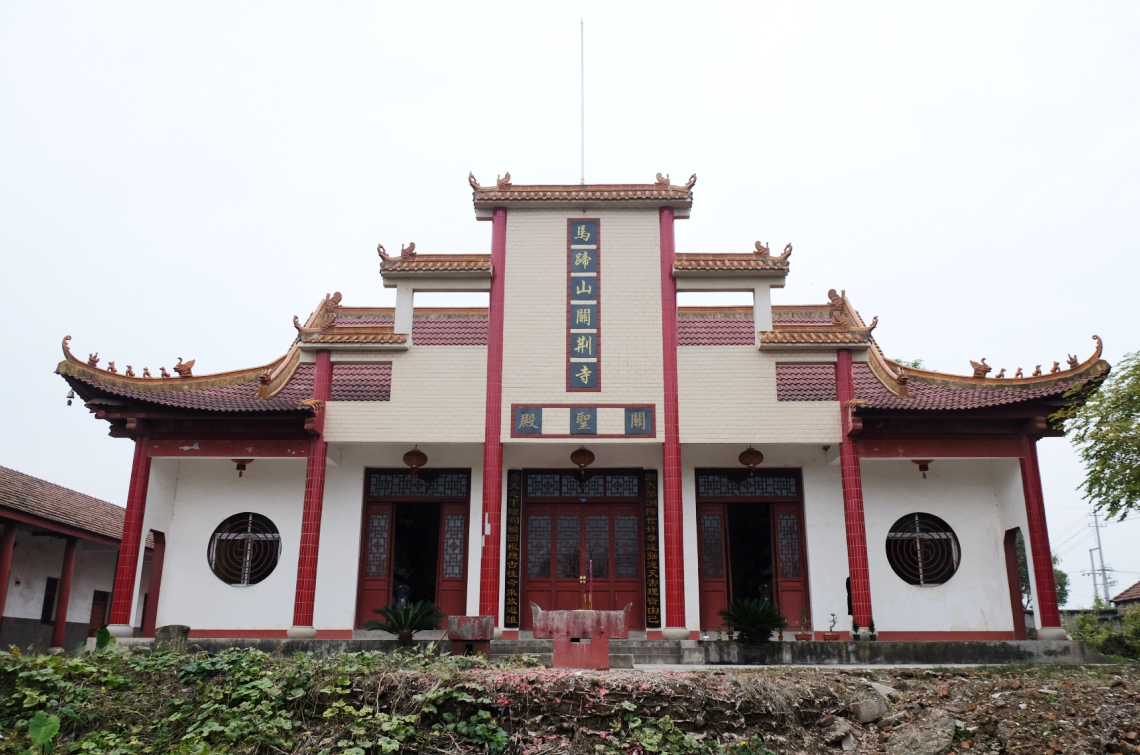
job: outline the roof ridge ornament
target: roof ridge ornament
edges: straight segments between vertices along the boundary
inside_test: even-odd
[[[973,378],[985,378],[988,373],[992,371],[992,367],[986,363],[986,358],[983,357],[980,363],[970,360],[973,368]]]
[[[664,176],[659,172],[656,174],[655,187],[661,190],[668,190],[671,186],[668,174]]]
[[[505,191],[512,188],[511,177],[509,170],[502,176],[497,178],[496,184],[498,190]]]
[[[778,261],[785,261],[789,259],[791,255],[793,248],[792,244],[789,242],[785,247],[783,253],[780,257],[774,258]]]
[[[760,258],[766,258],[770,257],[770,247],[767,245],[759,241],[755,241],[755,253],[759,254]]]
[[[173,370],[178,373],[180,377],[185,378],[192,377],[192,369],[197,359],[193,359],[188,362],[183,362],[183,360],[180,356],[178,363],[174,365]]]
[[[691,191],[695,185],[697,181],[697,174],[693,173],[690,178],[688,182],[683,186],[684,190]]]
[[[480,185],[475,177],[474,178],[473,172],[469,172],[468,180],[471,187],[474,191],[481,191],[485,189]]]

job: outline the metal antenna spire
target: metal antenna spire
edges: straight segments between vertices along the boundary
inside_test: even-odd
[[[580,20],[580,64],[581,68],[580,72],[581,76],[581,184],[584,189],[586,184],[584,175],[585,171],[585,149],[584,126],[585,122],[584,111],[584,18]]]

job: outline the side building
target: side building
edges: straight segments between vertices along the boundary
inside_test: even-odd
[[[112,631],[130,635],[136,626],[143,532],[164,535],[167,565],[156,622],[191,626],[191,637],[362,637],[375,608],[406,600],[434,600],[446,614],[493,615],[505,638],[531,630],[531,608],[579,608],[589,590],[594,608],[631,607],[631,626],[648,639],[691,639],[720,626],[719,610],[739,598],[767,598],[780,607],[792,631],[844,633],[873,624],[881,639],[1011,639],[1025,636],[1014,547],[1018,530],[1027,537],[1039,637],[1062,637],[1036,452],[1038,439],[1063,434],[1057,411],[1080,404],[1108,373],[1098,338],[1091,358],[995,376],[983,359],[968,377],[914,369],[887,359],[845,292],[830,291],[813,305],[773,306],[770,291],[787,283],[792,244],[774,253],[758,241],[742,252],[677,251],[673,225],[691,214],[695,176],[687,183],[521,186],[504,179],[487,188],[470,179],[476,219],[491,223],[490,254],[422,254],[412,244],[396,255],[379,248],[382,285],[396,290],[395,308],[346,306],[337,293],[321,301],[283,357],[246,370],[197,376],[194,361],[153,377],[72,355],[68,336],[58,371],[114,437],[132,441],[135,448],[123,549],[111,614]],[[489,291],[487,308],[416,308],[415,291]],[[682,291],[750,292],[753,306],[677,307]]]

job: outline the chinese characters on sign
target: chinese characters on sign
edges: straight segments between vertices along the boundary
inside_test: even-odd
[[[597,220],[569,220],[568,266],[569,270],[568,355],[567,387],[568,391],[598,390],[600,366],[599,317],[598,305],[600,296],[598,270],[599,252]],[[594,431],[574,429],[576,423],[573,415],[571,434],[596,433],[596,419]]]
[[[659,564],[658,495],[658,475],[656,471],[643,472],[644,487],[645,587],[646,611],[646,629],[659,629],[661,625],[661,584]]]
[[[504,597],[504,628],[519,629],[520,583],[519,575],[521,528],[521,501],[522,471],[509,469],[507,483],[507,510],[506,547]]]
[[[542,407],[516,407],[514,414],[514,432],[517,434],[532,434],[537,435],[542,433]]]
[[[654,435],[653,414],[653,407],[633,407],[625,409],[625,435]]]
[[[581,434],[586,435],[593,435],[597,434],[597,408],[588,408],[578,407],[570,409],[570,434],[575,435]]]

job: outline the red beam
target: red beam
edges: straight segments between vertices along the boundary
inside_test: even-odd
[[[309,456],[310,440],[263,440],[259,441],[221,440],[168,440],[154,439],[147,443],[148,457],[202,457],[225,458],[304,458]]]
[[[902,439],[896,440],[855,440],[859,458],[961,458],[965,457],[982,458],[1017,458],[1021,456],[1020,442],[1015,439],[962,440],[958,439],[934,440]]]
[[[683,515],[681,481],[681,451],[679,435],[679,396],[676,283],[673,273],[675,256],[674,211],[673,207],[659,207],[660,247],[660,272],[663,327],[663,402],[664,436],[662,470],[664,570],[666,594],[665,628],[686,628],[683,537]]]
[[[493,209],[491,250],[492,274],[488,313],[487,370],[485,409],[485,438],[483,464],[482,493],[483,521],[479,522],[482,546],[479,609],[480,615],[494,615],[499,624],[500,540],[501,527],[503,451],[501,439],[501,425],[504,315],[505,307],[505,274],[507,227],[507,209],[499,207]]]
[[[78,528],[16,509],[0,505],[0,518],[8,519],[65,536],[70,536],[118,548],[121,543],[118,539]],[[14,537],[15,525],[10,524],[11,530]]]
[[[51,648],[62,648],[64,640],[77,546],[78,540],[74,537],[67,537],[61,575],[57,596],[57,602],[51,642]]]

